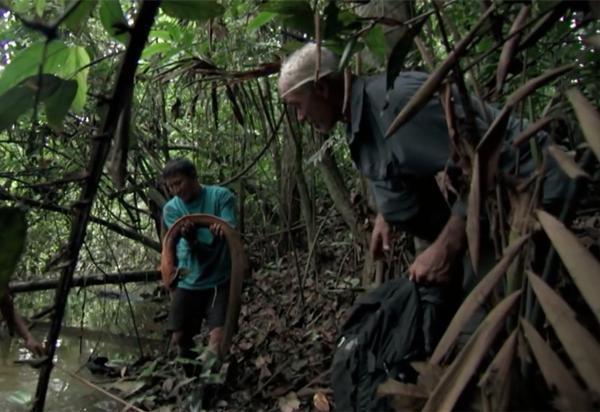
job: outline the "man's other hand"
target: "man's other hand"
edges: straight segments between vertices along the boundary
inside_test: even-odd
[[[45,349],[43,345],[34,338],[32,337],[28,337],[25,341],[24,346],[36,356],[40,357],[44,355],[45,353]]]
[[[209,226],[209,229],[214,236],[218,238],[220,238],[224,235],[224,231],[222,225],[219,223],[214,223]]]
[[[375,258],[379,258],[383,257],[384,252],[390,251],[390,233],[391,231],[390,226],[384,219],[383,215],[378,214],[375,220],[373,231],[371,236],[370,247],[370,252]]]

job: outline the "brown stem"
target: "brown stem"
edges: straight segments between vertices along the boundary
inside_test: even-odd
[[[32,412],[43,412],[48,385],[53,366],[53,360],[56,350],[56,343],[59,336],[69,293],[80,250],[83,243],[90,218],[91,210],[98,190],[103,168],[107,158],[115,128],[124,103],[119,97],[125,94],[134,84],[134,78],[138,63],[161,2],[145,0],[142,3],[132,31],[129,43],[125,53],[112,96],[99,138],[93,140],[89,166],[89,177],[75,206],[75,210],[71,227],[71,232],[67,249],[70,253],[69,262],[62,271],[55,297],[55,310],[47,340],[48,352],[48,359],[41,368]]]

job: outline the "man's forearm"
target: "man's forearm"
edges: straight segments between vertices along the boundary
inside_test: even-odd
[[[16,332],[23,340],[27,341],[33,338],[24,320],[16,310],[14,312],[14,323]]]
[[[16,332],[18,336],[22,338],[26,341],[32,338],[32,336],[24,320],[16,310],[14,304],[10,295],[6,295],[1,299],[0,306],[0,310],[5,319],[10,330]]]
[[[435,243],[439,243],[444,246],[449,253],[456,255],[464,249],[466,242],[466,236],[465,229],[466,225],[464,217],[452,214],[443,229],[435,241]]]

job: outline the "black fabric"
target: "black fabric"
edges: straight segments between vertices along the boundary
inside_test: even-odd
[[[229,281],[210,289],[195,290],[176,288],[172,297],[167,327],[169,331],[184,331],[190,338],[199,333],[202,322],[206,318],[206,325],[210,329],[224,325],[228,302],[229,294]]]
[[[405,278],[400,278],[383,284],[374,290],[359,297],[342,329],[332,366],[331,378],[335,401],[336,410],[344,412],[351,411],[377,411],[390,410],[387,399],[375,397],[377,386],[389,378],[405,382],[415,382],[417,374],[410,366],[410,362],[424,358],[432,352],[449,320],[452,313],[445,295],[449,289],[439,287],[419,286]]]

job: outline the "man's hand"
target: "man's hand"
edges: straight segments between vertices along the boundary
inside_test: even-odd
[[[197,230],[196,225],[192,222],[188,220],[188,221],[183,222],[181,226],[181,234],[186,240],[186,241],[192,245],[196,242],[197,238]]]
[[[446,225],[436,240],[427,249],[417,256],[415,260],[409,269],[409,279],[418,283],[430,284],[444,283],[449,281],[450,270],[453,263],[462,250],[465,242],[465,220],[457,216],[451,216]]]
[[[222,225],[218,223],[214,223],[209,226],[210,233],[211,232],[215,237],[220,238],[224,235],[224,231]]]
[[[371,236],[370,247],[370,252],[376,259],[383,257],[383,252],[389,251],[390,247],[390,235],[391,231],[390,226],[385,220],[382,214],[378,214],[375,220],[373,231]]]
[[[449,279],[449,273],[452,260],[445,246],[436,241],[432,244],[420,254],[416,258],[413,263],[409,268],[409,279],[418,283],[430,284],[431,283],[446,283]]]
[[[45,353],[45,349],[43,345],[30,335],[25,341],[24,346],[36,356],[40,357],[44,355]]]

